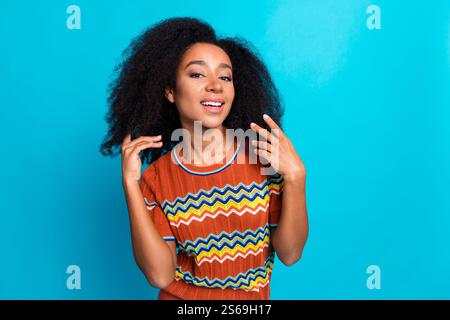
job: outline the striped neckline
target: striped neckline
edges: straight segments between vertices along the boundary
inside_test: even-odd
[[[191,174],[198,175],[209,175],[217,173],[222,171],[228,167],[234,160],[237,156],[239,152],[241,146],[241,142],[239,141],[238,145],[232,157],[229,161],[224,164],[221,162],[205,166],[198,166],[194,164],[182,163],[179,158],[177,154],[176,149],[180,144],[176,145],[172,150],[173,157],[177,163],[182,169]],[[224,159],[228,158],[226,155]],[[233,144],[234,148],[235,146],[234,142]]]

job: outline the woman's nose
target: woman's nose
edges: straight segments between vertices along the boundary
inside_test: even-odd
[[[215,92],[220,91],[222,90],[222,86],[218,80],[217,79],[213,79],[208,83],[207,87],[207,91],[213,91]]]

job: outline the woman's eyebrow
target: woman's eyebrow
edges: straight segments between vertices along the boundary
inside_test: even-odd
[[[205,61],[201,60],[191,60],[185,67],[185,69],[192,64],[207,65],[208,65]],[[230,68],[228,69],[232,70],[232,67],[229,65],[225,63],[222,63],[218,66],[221,68]]]

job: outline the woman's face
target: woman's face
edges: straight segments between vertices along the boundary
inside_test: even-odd
[[[229,113],[235,96],[233,81],[232,65],[230,59],[224,50],[215,45],[204,43],[196,43],[188,49],[182,57],[179,65],[177,69],[176,84],[175,90],[166,90],[166,96],[169,101],[176,104],[180,117],[181,122],[183,127],[191,128],[194,121],[201,121],[204,128],[221,128],[223,122]]]

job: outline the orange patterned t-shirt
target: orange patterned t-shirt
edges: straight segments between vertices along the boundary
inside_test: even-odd
[[[140,185],[149,214],[164,241],[175,241],[177,250],[177,263],[174,281],[160,292],[174,296],[180,299],[236,299],[267,300],[270,296],[270,282],[275,253],[270,242],[270,231],[278,225],[281,211],[282,176],[277,173],[270,175],[263,175],[261,171],[262,163],[249,163],[249,153],[244,146],[238,143],[230,151],[226,162],[203,166],[185,163],[181,160],[176,147],[149,165],[142,175]]]

